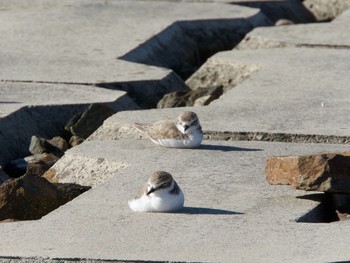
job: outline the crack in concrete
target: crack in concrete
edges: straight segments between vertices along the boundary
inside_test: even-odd
[[[295,47],[299,47],[314,48],[322,48],[339,49],[350,49],[350,46],[346,45],[338,45],[322,44],[307,44],[303,43],[305,44],[295,44]]]
[[[204,139],[209,140],[237,141],[256,141],[279,142],[306,143],[317,143],[340,144],[350,144],[350,136],[321,135],[299,134],[278,133],[260,132],[232,132],[228,131],[224,132],[212,131],[204,131]]]

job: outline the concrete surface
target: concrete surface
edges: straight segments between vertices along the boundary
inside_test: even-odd
[[[348,72],[350,65],[350,54],[348,50],[336,49],[304,48],[275,48],[277,49],[237,50],[222,52],[210,58],[188,81],[196,81],[198,85],[230,85],[230,80],[239,75],[244,75],[247,68],[254,68],[255,73],[250,74],[249,78],[230,90],[206,107],[197,107],[193,109],[199,116],[202,125],[205,132],[256,132],[311,135],[340,136],[350,137],[350,120],[345,113],[349,110],[350,92],[348,85],[350,78]],[[127,133],[134,132],[127,129],[133,122],[151,122],[166,117],[176,117],[182,109],[165,109],[161,111],[156,110],[125,112],[117,113],[106,121],[93,136],[111,138],[125,137]],[[139,132],[129,136],[135,138],[139,137]],[[233,65],[234,70],[224,69]]]
[[[304,144],[271,143],[257,142],[217,142],[205,141],[199,150],[169,149],[157,146],[146,140],[131,141],[127,140],[111,141],[99,141],[87,142],[69,151],[65,158],[73,160],[81,156],[94,159],[104,159],[112,163],[126,162],[128,166],[104,183],[87,192],[38,221],[5,223],[0,225],[0,256],[96,259],[204,262],[289,262],[323,262],[350,259],[350,252],[347,248],[350,238],[345,233],[350,230],[350,225],[346,222],[327,224],[314,224],[296,223],[295,219],[314,208],[318,203],[309,199],[313,193],[305,193],[286,186],[269,186],[264,177],[264,167],[267,157],[274,155],[296,155],[327,151],[343,151],[348,149],[348,145]],[[155,170],[165,170],[173,174],[185,194],[185,209],[182,213],[168,214],[136,213],[128,208],[127,202]],[[94,173],[89,167],[84,171],[80,170],[77,174]],[[76,167],[83,165],[76,161]]]
[[[7,1],[1,4],[2,22],[0,26],[0,33],[5,40],[0,43],[1,64],[0,79],[4,80],[82,83],[103,83],[147,81],[156,78],[164,77],[169,74],[169,70],[122,61],[117,59],[167,28],[177,21],[191,20],[196,21],[215,19],[243,19],[257,15],[259,10],[244,7],[211,3],[204,4],[196,3],[179,4],[173,3],[134,1],[69,1],[38,0],[29,4],[23,1]]]
[[[140,109],[123,91],[112,90],[86,85],[74,85],[35,83],[4,82],[0,84],[0,142],[2,149],[0,156],[0,165],[5,165],[13,159],[23,157],[29,154],[29,146],[32,134],[48,138],[62,134],[64,126],[74,115],[80,112],[92,103],[103,103],[108,105],[116,111]]]
[[[248,34],[243,41],[239,44],[237,48],[242,49],[250,49],[292,46],[307,47],[315,47],[313,46],[326,47],[343,48],[350,49],[350,36],[348,33],[349,29],[348,26],[350,22],[350,10],[345,11],[339,16],[329,23],[318,23],[303,25],[302,24],[268,28],[257,28]]]
[[[111,117],[83,144],[69,150],[53,168],[61,181],[93,185],[92,189],[37,221],[19,222],[4,222],[0,224],[0,262],[124,261],[245,262],[326,262],[349,260],[349,222],[345,221],[326,224],[296,223],[299,217],[308,222],[318,222],[320,217],[320,194],[296,190],[286,186],[269,186],[265,180],[264,169],[266,158],[276,155],[297,155],[349,150],[349,144],[317,144],[228,141],[230,134],[243,132],[275,134],[319,135],[326,137],[350,137],[348,112],[350,99],[348,88],[350,60],[344,28],[348,23],[347,12],[331,24],[303,25],[300,30],[282,27],[311,45],[327,45],[322,48],[293,47],[258,50],[234,50],[214,55],[190,80],[210,85],[216,81],[226,86],[228,91],[218,100],[206,107],[190,108],[198,113],[205,132],[217,132],[221,141],[205,141],[199,149],[169,149],[157,146],[130,128],[133,122],[154,121],[164,117],[176,117],[183,108],[120,112]],[[155,1],[60,1],[38,0],[28,2],[17,0],[0,2],[1,17],[0,32],[4,40],[0,42],[0,79],[10,81],[0,83],[1,101],[0,106],[2,114],[0,135],[8,134],[25,122],[45,123],[58,129],[59,123],[52,124],[55,118],[68,118],[68,111],[62,112],[61,105],[69,109],[91,102],[106,102],[126,98],[124,93],[91,86],[96,85],[127,90],[134,99],[132,92],[148,92],[153,86],[162,90],[185,87],[183,82],[172,70],[123,61],[116,59],[133,51],[152,54],[159,43],[168,48],[176,33],[184,33],[184,23],[193,29],[210,21],[234,20],[248,29],[266,21],[266,17],[257,10],[220,3],[182,3]],[[185,209],[179,213],[168,214],[134,213],[128,207],[127,202],[155,170],[164,170],[172,173],[185,194]],[[6,142],[1,140],[2,154],[14,154],[18,151],[6,145],[16,138],[29,138],[35,130],[26,125],[28,134],[14,133]],[[274,32],[273,38],[279,43],[280,32],[273,28],[268,28]],[[337,43],[326,40],[328,34],[339,39]],[[67,86],[73,89],[71,98],[65,96]],[[192,47],[190,42],[187,37],[184,47]],[[145,47],[145,42],[157,44]],[[208,30],[204,36],[217,31]]]
[[[0,6],[1,14],[0,33],[3,39],[0,43],[0,115],[2,124],[0,136],[0,141],[5,150],[0,157],[0,164],[4,164],[12,158],[23,156],[28,151],[18,148],[28,143],[32,134],[44,136],[51,136],[58,133],[68,120],[85,106],[80,104],[108,103],[119,97],[118,104],[124,104],[117,110],[124,110],[137,108],[130,99],[130,105],[120,98],[124,94],[91,87],[96,86],[127,91],[129,96],[142,107],[150,107],[156,104],[163,95],[172,91],[189,89],[175,73],[168,69],[124,61],[117,59],[154,37],[161,43],[168,45],[167,39],[178,33],[172,26],[175,22],[184,21],[193,28],[202,28],[202,37],[216,32],[216,26],[209,23],[216,18],[227,26],[236,25],[242,35],[255,26],[268,23],[266,17],[259,13],[259,9],[213,3],[206,4],[194,3],[179,4],[171,3],[135,1],[63,1],[39,0],[29,3],[17,0],[15,1],[1,1]],[[14,131],[10,128],[17,125],[22,124]],[[185,44],[180,53],[186,52]],[[183,42],[194,41],[184,38]],[[155,47],[148,47],[148,51]],[[118,94],[116,98],[111,94]],[[193,21],[194,27],[189,21]],[[51,122],[42,121],[46,119]],[[163,32],[162,36],[157,36]]]

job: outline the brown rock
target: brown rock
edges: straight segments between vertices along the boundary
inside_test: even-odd
[[[15,220],[32,220],[39,219],[53,210],[64,204],[90,188],[90,187],[79,186],[71,184],[60,185],[58,186],[49,182],[44,178],[30,174],[28,174],[16,179],[11,179],[5,182],[0,188],[0,220],[6,220],[10,219]]]
[[[59,157],[56,156],[52,154],[47,153],[43,153],[43,154],[31,156],[26,158],[28,163],[27,166],[26,173],[29,173],[41,176],[59,160]]]
[[[298,189],[309,191],[318,191],[336,193],[350,193],[350,152],[344,153],[332,153],[303,156],[272,157],[267,160],[265,169],[266,179],[272,185],[281,184],[290,185]]]
[[[6,172],[13,178],[17,178],[23,175],[27,172],[29,171],[34,174],[41,175],[47,170],[56,162],[59,160],[59,157],[53,154],[47,153],[44,153],[40,154],[36,154],[24,158],[18,159],[12,161],[6,165]]]

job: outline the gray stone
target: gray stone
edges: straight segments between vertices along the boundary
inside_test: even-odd
[[[85,139],[95,131],[98,127],[102,125],[103,121],[115,113],[111,108],[98,104],[92,104],[82,112],[73,117],[68,123],[65,127],[65,129],[75,136]]]
[[[33,155],[37,154],[46,153],[52,153],[58,156],[62,156],[64,152],[68,149],[68,143],[62,138],[58,136],[56,136],[49,140],[44,138],[40,138],[34,135],[31,138],[31,142],[29,146],[29,150]]]

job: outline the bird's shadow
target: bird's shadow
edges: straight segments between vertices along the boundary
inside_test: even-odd
[[[263,151],[263,149],[253,148],[233,147],[235,146],[216,145],[202,144],[196,149],[203,150],[210,150],[223,151],[227,152],[232,151]]]
[[[188,214],[207,215],[241,215],[245,213],[226,210],[209,208],[201,207],[182,207],[184,208],[176,213],[184,214]]]

